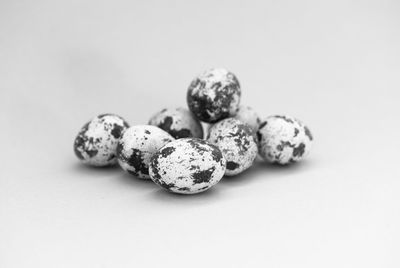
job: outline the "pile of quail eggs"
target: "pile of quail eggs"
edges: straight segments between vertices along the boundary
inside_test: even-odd
[[[192,81],[187,91],[187,101],[188,109],[182,107],[162,110],[156,113],[149,119],[148,124],[131,126],[120,116],[113,114],[101,114],[84,125],[75,139],[74,150],[77,157],[85,164],[99,167],[117,164],[125,171],[140,179],[150,179],[161,187],[171,192],[183,194],[193,194],[205,191],[215,185],[225,176],[235,176],[250,168],[258,155],[267,162],[285,165],[300,161],[309,153],[313,138],[309,128],[296,118],[283,115],[275,115],[260,119],[252,107],[240,105],[241,91],[239,82],[234,74],[224,69],[219,68],[207,70]],[[204,131],[202,122],[210,124],[208,130]]]

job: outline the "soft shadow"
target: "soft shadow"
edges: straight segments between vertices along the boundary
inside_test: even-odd
[[[220,183],[239,183],[243,181],[247,181],[256,177],[255,175],[259,173],[262,168],[260,164],[255,162],[251,167],[239,174],[232,176],[224,176]]]
[[[118,165],[114,165],[101,167],[90,166],[80,162],[75,162],[72,166],[72,170],[76,171],[82,174],[90,174],[88,173],[95,174],[100,174],[98,173],[105,174],[115,174],[119,172],[121,172],[121,170]]]
[[[200,204],[209,203],[214,201],[219,198],[220,194],[220,190],[218,189],[218,185],[215,186],[206,191],[201,193],[188,195],[173,193],[165,190],[159,187],[150,193],[149,195],[152,199],[166,203],[171,202],[171,204],[180,204],[184,205],[189,204]]]
[[[257,163],[261,168],[267,172],[274,173],[287,173],[300,172],[309,169],[314,163],[310,161],[304,160],[302,161],[293,163],[286,165],[282,165],[275,163],[270,163],[262,161],[260,161]]]
[[[308,169],[312,166],[311,162],[306,160],[288,165],[283,165],[268,163],[262,160],[257,159],[251,167],[243,172],[237,175],[233,176],[224,176],[220,183],[225,184],[236,184],[240,185],[242,184],[246,184],[256,179],[262,179],[262,180],[274,178],[279,178],[293,174],[301,172]]]
[[[133,187],[133,188],[141,190],[152,189],[159,187],[150,179],[141,179],[137,177],[122,170],[121,169],[121,174],[117,175],[115,180],[116,182],[124,185],[125,186]]]

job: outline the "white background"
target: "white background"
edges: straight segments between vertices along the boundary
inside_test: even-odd
[[[0,124],[1,156],[0,181],[0,267],[308,267],[399,267],[400,211],[399,133],[400,47],[400,3],[395,1],[120,1],[73,0],[69,1],[16,1],[0,0]],[[133,125],[146,123],[152,114],[166,107],[185,106],[186,89],[195,75],[211,67],[225,67],[237,74],[242,86],[242,103],[253,106],[263,117],[272,114],[291,114],[307,123],[315,136],[315,145],[309,157],[301,164],[285,168],[258,163],[250,170],[235,178],[226,178],[208,192],[194,196],[170,195],[150,182],[140,181],[116,168],[96,169],[82,166],[73,154],[72,146],[75,136],[83,124],[96,114],[111,112],[122,115]]]

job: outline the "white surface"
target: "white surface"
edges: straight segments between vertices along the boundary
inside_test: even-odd
[[[400,5],[398,1],[266,1],[253,2],[175,1],[2,1],[0,5],[0,118],[1,122],[0,217],[0,267],[282,267],[398,267],[400,202],[399,141]],[[117,169],[91,169],[80,165],[73,154],[72,146],[75,136],[82,125],[97,113],[112,112],[122,115],[133,125],[145,123],[153,113],[164,107],[185,105],[186,89],[195,75],[208,68],[220,66],[233,70],[241,82],[244,104],[252,105],[261,115],[284,113],[296,116],[310,126],[316,141],[308,159],[300,165],[285,169],[260,164],[239,177],[224,179],[210,191],[196,196],[179,196],[166,193],[150,182],[138,180]]]

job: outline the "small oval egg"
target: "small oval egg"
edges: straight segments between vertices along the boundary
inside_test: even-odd
[[[189,110],[185,108],[180,107],[178,108],[172,108],[164,109],[152,116],[148,124],[156,126],[162,129],[167,132],[176,139],[190,137],[203,138],[203,130],[202,126],[200,122]]]
[[[120,116],[112,114],[103,114],[98,116],[97,116],[83,126],[74,141],[74,150],[75,154],[83,163],[94,166],[105,166],[114,164],[117,162],[116,157],[116,150],[118,142],[123,133],[129,126],[127,122]]]
[[[259,155],[268,162],[274,163],[278,163],[283,165],[302,160],[309,152],[313,141],[313,137],[308,127],[300,121],[290,116],[278,115],[268,117],[261,122],[257,134],[259,150]]]
[[[189,86],[187,94],[187,103],[189,108],[198,119],[205,122],[212,123],[216,122],[225,118],[234,116],[237,112],[240,103],[241,91],[239,82],[235,75],[225,69],[219,68],[214,68],[206,71],[194,79]]]
[[[224,174],[226,162],[220,150],[215,146],[203,140],[194,138],[184,138],[172,142],[166,145],[153,156],[149,170],[152,180],[161,187],[171,192],[182,194],[193,194],[202,192],[207,190],[220,181]]]
[[[225,175],[232,176],[240,173],[252,166],[253,162],[257,155],[257,144],[252,131],[249,126],[234,118],[230,118],[219,121],[210,128],[207,140],[212,144],[216,145],[221,151],[227,162]]]
[[[172,136],[163,130],[157,127],[148,125],[136,125],[138,126],[133,126],[127,129],[120,140],[117,147],[117,156],[118,162],[122,169],[142,179],[148,179],[150,178],[148,170],[151,157],[162,147],[166,144],[174,140],[175,140]]]
[[[250,126],[250,127],[253,131],[253,133],[256,133],[258,129],[260,122],[260,118],[256,112],[252,107],[248,106],[241,105],[237,113],[233,118],[237,119],[244,123],[245,123]]]

